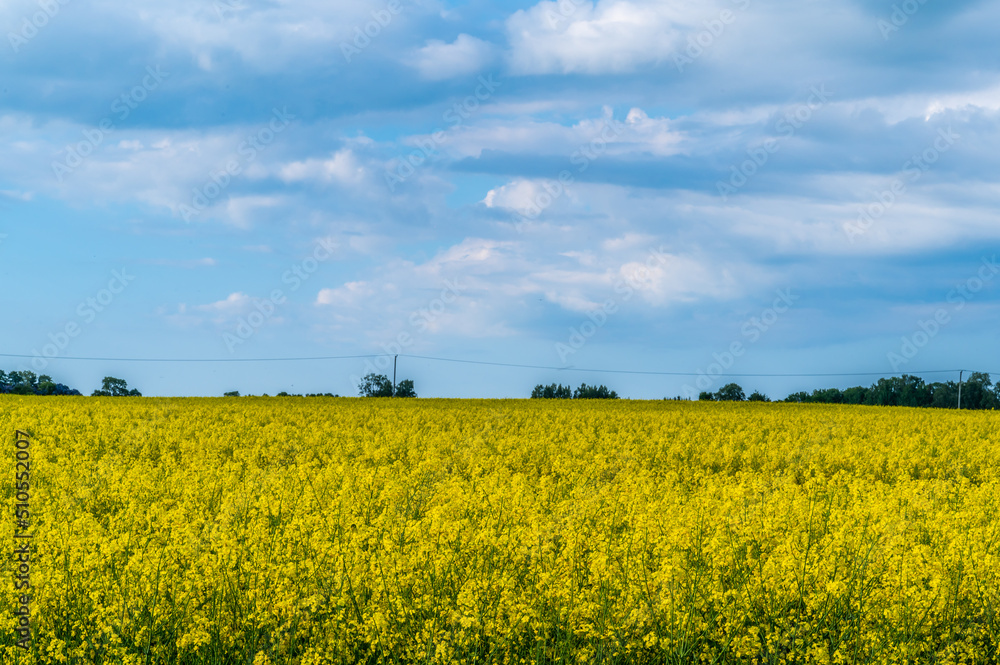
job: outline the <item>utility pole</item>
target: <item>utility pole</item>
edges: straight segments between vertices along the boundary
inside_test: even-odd
[[[960,378],[958,390],[958,409],[961,410],[961,400],[962,388],[963,376],[964,370],[960,370]]]
[[[393,396],[395,396],[396,390],[396,367],[398,356],[399,355],[394,355],[394,359],[393,382]]]

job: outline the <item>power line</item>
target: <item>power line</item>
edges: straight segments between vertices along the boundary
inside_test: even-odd
[[[295,357],[245,358],[126,358],[59,356],[45,359],[54,360],[107,362],[164,363],[226,363],[291,362],[361,359],[379,358],[388,354],[363,354],[357,355]],[[705,372],[689,372],[626,370],[595,368],[586,368],[510,363],[403,354],[399,357],[438,362],[444,362],[475,365],[566,372],[604,373],[609,374],[690,377],[709,375]],[[804,378],[919,375],[928,374],[952,374],[962,370],[929,370],[898,372],[797,373],[724,373],[713,375],[730,378]],[[0,357],[26,359],[36,358],[38,355],[12,354],[0,353]]]
[[[673,372],[601,369],[518,364],[443,358],[435,357],[400,354],[401,357],[434,361],[492,366],[560,371],[638,375],[667,376],[678,376],[685,377],[700,376],[708,373],[702,372]],[[764,373],[760,374],[744,373],[732,374],[724,373],[717,375],[732,378],[759,378],[764,377],[779,378],[793,378],[871,376],[899,376],[906,375],[955,373],[960,370],[927,370],[925,371],[891,372],[820,373]]]

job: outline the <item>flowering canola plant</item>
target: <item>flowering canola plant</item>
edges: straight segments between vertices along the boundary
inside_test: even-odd
[[[0,397],[0,429],[10,443],[8,480],[2,481],[0,538],[9,552],[14,543],[14,430],[31,433],[32,641],[28,650],[17,647],[13,561],[2,557],[0,663],[327,665],[353,663],[996,663],[1000,641],[1000,419],[993,413],[816,405],[544,400],[522,401],[252,398],[196,399]]]

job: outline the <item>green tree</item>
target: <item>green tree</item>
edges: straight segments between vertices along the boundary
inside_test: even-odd
[[[42,375],[38,377],[37,394],[42,395],[54,395],[57,389],[57,385],[49,375]]]
[[[996,395],[989,373],[973,372],[962,387],[962,409],[991,409],[996,408]]]
[[[141,393],[135,389],[129,390],[126,380],[110,377],[105,377],[102,381],[102,388],[93,392],[92,396],[98,397],[105,396],[115,397],[124,396],[141,396]]]
[[[860,405],[865,403],[867,389],[861,386],[855,386],[847,389],[843,391],[843,400],[845,404]]]
[[[918,407],[929,406],[932,401],[931,391],[921,378],[910,375],[903,375],[899,377],[882,378],[870,388],[866,395],[865,403],[870,405],[885,406],[899,406]]]
[[[619,398],[616,392],[608,389],[605,385],[595,386],[589,386],[583,382],[580,387],[575,390],[573,394],[573,399],[617,399]]]
[[[764,394],[758,391],[754,391],[747,399],[747,401],[754,402],[770,402],[771,400]]]
[[[957,382],[951,381],[946,382],[937,382],[927,385],[931,395],[930,407],[939,408],[953,409],[957,408],[958,388]]]
[[[240,397],[240,392],[238,391],[229,391],[231,392],[226,392],[224,393],[224,397]]]
[[[370,373],[362,378],[359,387],[359,395],[366,397],[393,397],[393,388],[392,383],[387,376]]]
[[[38,380],[36,375],[30,371],[27,370],[23,371],[14,371],[9,373],[8,378],[11,386],[15,388],[21,387],[25,387],[29,389],[33,392],[37,385]]]
[[[844,396],[842,391],[836,388],[829,388],[831,389],[814,390],[811,401],[817,403],[839,404],[844,402]]]
[[[569,385],[562,385],[553,383],[547,386],[540,384],[535,386],[531,394],[531,398],[540,399],[569,399],[573,397],[572,390]]]
[[[396,388],[394,397],[407,397],[416,398],[417,396],[414,386],[413,380],[406,380],[400,381]]]
[[[745,394],[742,388],[736,383],[731,383],[724,386],[716,393],[715,397],[716,401],[734,401],[741,402],[746,400]]]

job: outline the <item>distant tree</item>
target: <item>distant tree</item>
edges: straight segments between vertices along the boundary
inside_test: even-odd
[[[399,383],[396,387],[394,397],[409,397],[413,398],[417,397],[413,381],[408,379],[399,382]]]
[[[746,400],[745,394],[742,388],[736,383],[731,383],[724,386],[716,393],[715,397],[716,401],[734,401],[741,402]]]
[[[811,402],[811,396],[808,392],[800,391],[788,395],[784,401],[790,403],[806,403]]]
[[[747,401],[754,402],[770,402],[771,400],[764,394],[758,391],[754,391],[747,399]]]
[[[962,409],[992,409],[997,407],[997,397],[989,374],[980,372],[973,372],[964,383],[962,389]]]
[[[900,401],[900,406],[917,407],[928,407],[931,403],[931,393],[925,381],[919,377],[908,375],[903,375],[901,384]]]
[[[595,386],[589,386],[584,382],[580,387],[575,390],[573,394],[573,399],[617,399],[619,398],[616,392],[608,389],[605,385]]]
[[[23,371],[13,371],[8,374],[8,379],[10,384],[13,388],[24,387],[29,388],[33,392],[37,385],[37,377],[33,372],[27,370]]]
[[[897,406],[902,405],[901,401],[903,389],[903,380],[899,377],[892,377],[888,378],[880,378],[869,390],[866,396],[866,404],[876,406]]]
[[[930,406],[934,408],[940,408],[953,409],[957,408],[958,383],[951,381],[947,382],[937,382],[929,384],[927,387],[930,394]]]
[[[814,390],[811,397],[811,402],[818,403],[839,404],[844,402],[844,396],[842,391],[836,388],[829,388],[831,389]]]
[[[843,391],[843,400],[845,404],[859,405],[864,404],[867,392],[867,389],[861,386],[855,386],[847,389]]]
[[[105,377],[102,381],[102,388],[93,392],[92,396],[98,397],[137,396],[141,396],[141,393],[135,389],[129,390],[126,380],[110,377]]]
[[[240,392],[238,391],[229,391],[231,392],[226,392],[224,393],[224,397],[240,397]]]
[[[57,384],[53,381],[51,377],[47,375],[42,375],[38,377],[38,382],[36,390],[36,393],[40,395],[51,395],[55,394]]]
[[[554,399],[569,399],[573,397],[572,390],[568,384],[564,386],[559,384],[554,383],[547,386],[541,385],[536,385],[531,394],[531,398]]]
[[[716,397],[715,393],[712,393],[707,391],[703,391],[699,393],[699,401],[715,401]]]
[[[393,397],[393,389],[392,382],[384,375],[379,375],[370,373],[363,377],[359,386],[359,395],[366,397]]]

